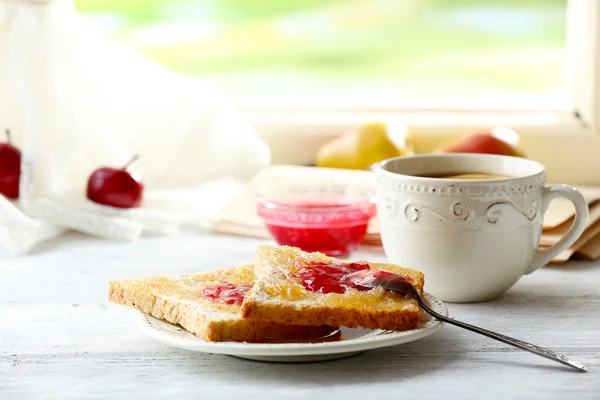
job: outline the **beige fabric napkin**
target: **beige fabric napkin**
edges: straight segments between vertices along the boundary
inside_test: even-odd
[[[571,202],[565,199],[559,198],[550,203],[548,210],[544,218],[544,232],[546,232],[561,227],[566,230],[572,223],[575,213],[575,209]],[[578,189],[586,198],[590,207],[590,213],[595,206],[600,205],[600,188],[592,187],[578,187]],[[589,227],[592,223],[588,223]]]
[[[596,260],[600,258],[600,235],[597,235],[591,239],[575,252],[575,257],[591,261]]]
[[[600,236],[600,189],[591,187],[580,187],[579,189],[587,199],[590,210],[590,214],[586,229],[582,235],[575,243],[555,257],[553,263],[561,263],[567,261],[573,256],[592,260],[597,259],[600,254],[600,242],[596,245],[594,239]],[[552,202],[544,220],[544,228],[539,242],[540,248],[547,248],[558,242],[563,235],[567,232],[573,222],[575,211],[573,205],[563,199],[558,199]],[[584,254],[579,252],[584,250]],[[593,256],[598,253],[596,257]]]
[[[589,243],[595,238],[600,236],[600,221],[598,221],[591,226],[587,228],[577,241],[571,246],[559,254],[552,262],[559,263],[564,262],[571,258],[574,254],[579,252],[579,250]],[[541,244],[539,248],[547,248],[550,246]]]
[[[544,227],[541,239],[539,244],[542,246],[550,246],[556,243],[569,229],[573,221],[573,217],[569,217],[564,223],[562,223],[556,227],[548,229],[544,223]],[[594,224],[600,220],[600,201],[595,201],[590,206],[590,213],[588,222],[586,225],[586,231],[590,229]]]
[[[260,238],[270,238],[261,218],[257,215],[256,202],[256,196],[261,188],[269,182],[276,179],[289,179],[300,185],[304,182],[312,182],[316,181],[355,184],[375,185],[375,177],[373,173],[366,171],[331,169],[283,165],[278,165],[267,168],[254,177],[244,188],[240,196],[232,201],[210,220],[209,227],[213,232]],[[560,254],[554,261],[559,262],[564,262],[574,255],[589,259],[595,259],[600,257],[600,188],[584,187],[580,189],[590,204],[590,220],[582,237],[572,246]],[[546,248],[557,242],[569,228],[574,217],[575,210],[571,203],[561,198],[552,202],[544,218],[543,232],[540,241],[540,248]],[[378,218],[373,218],[363,243],[373,245],[381,245],[379,232],[379,222]]]

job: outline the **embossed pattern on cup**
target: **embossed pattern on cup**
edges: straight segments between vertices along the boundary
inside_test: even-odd
[[[377,196],[383,246],[388,257],[392,262],[424,271],[426,279],[426,289],[446,301],[461,302],[483,301],[498,297],[516,283],[522,275],[529,272],[538,252],[536,248],[540,237],[544,213],[545,171],[541,164],[526,159],[504,156],[455,154],[451,155],[431,155],[387,160],[375,166],[378,182]],[[563,194],[567,197],[579,195],[578,218],[561,247],[552,250],[556,253],[567,247],[582,233],[587,215],[587,206],[582,196],[578,192]],[[467,180],[423,177],[434,173],[459,172],[466,173],[475,171],[513,176],[513,178],[484,180]]]

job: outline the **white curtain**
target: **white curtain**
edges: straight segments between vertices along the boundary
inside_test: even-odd
[[[15,143],[23,151],[20,199],[16,202],[0,201],[0,246],[15,254],[27,253],[37,241],[60,234],[63,228],[75,229],[93,235],[117,239],[134,240],[145,231],[164,233],[174,232],[182,223],[196,224],[225,201],[228,185],[223,184],[223,177],[241,181],[249,178],[269,163],[269,150],[230,103],[224,99],[205,81],[168,70],[92,29],[75,10],[71,0],[52,0],[48,2],[32,2],[20,0],[0,0],[0,130],[10,129]],[[87,178],[96,168],[104,166],[121,167],[136,153],[140,159],[131,167],[142,177],[145,187],[144,201],[140,209],[120,210],[92,203],[85,198]]]

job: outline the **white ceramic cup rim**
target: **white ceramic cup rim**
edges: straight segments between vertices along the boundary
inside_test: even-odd
[[[430,183],[442,180],[447,183],[459,183],[463,185],[487,183],[505,183],[522,179],[541,176],[545,174],[545,168],[543,164],[525,158],[499,155],[485,154],[451,153],[453,154],[435,154],[417,155],[409,157],[394,157],[372,165],[371,170],[392,178],[410,181],[417,183]],[[455,179],[436,177],[421,176],[421,174],[437,174],[452,173],[486,173],[511,176],[509,178],[489,179]],[[465,163],[473,166],[465,168]]]

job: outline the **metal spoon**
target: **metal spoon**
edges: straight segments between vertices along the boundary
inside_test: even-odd
[[[398,276],[390,279],[388,274],[378,274],[377,271],[365,270],[352,274],[349,277],[355,285],[359,287],[369,288],[381,287],[386,290],[391,291],[405,297],[415,299],[423,310],[435,318],[442,321],[497,340],[510,345],[568,366],[582,372],[586,372],[586,367],[582,364],[554,351],[516,339],[469,324],[452,319],[439,314],[425,304],[418,292],[412,284],[402,277]]]

